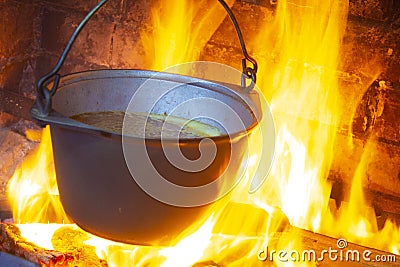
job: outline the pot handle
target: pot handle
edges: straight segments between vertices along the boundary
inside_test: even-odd
[[[242,52],[244,56],[242,60],[242,77],[241,86],[245,88],[247,92],[248,92],[253,89],[256,82],[256,72],[257,74],[258,66],[256,60],[249,55],[246,48],[245,42],[238,23],[232,11],[224,0],[218,0],[221,5],[223,6],[231,20],[235,28],[240,44]],[[252,81],[248,87],[246,87],[246,79],[251,79]],[[251,64],[252,62],[252,67],[247,67],[247,62],[248,60]]]
[[[62,66],[74,42],[82,29],[90,19],[108,0],[101,0],[96,5],[85,17],[80,23],[72,35],[63,51],[63,52],[53,70],[48,73],[39,79],[37,86],[37,95],[35,104],[31,111],[42,118],[48,116],[51,109],[51,97],[56,93],[61,76],[58,72]],[[231,10],[224,0],[218,0],[221,5],[223,6],[230,18],[236,30],[244,58],[242,60],[242,76],[241,85],[247,93],[254,88],[256,80],[256,75],[258,67],[255,59],[248,54],[242,34],[237,21]],[[54,78],[52,87],[50,90],[47,86],[51,78]],[[246,79],[251,79],[249,86],[246,86]],[[250,67],[246,66],[248,61],[253,65]]]

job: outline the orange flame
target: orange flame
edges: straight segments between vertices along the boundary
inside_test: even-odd
[[[56,178],[53,160],[53,155],[49,125],[42,132],[42,136],[40,145],[35,153],[27,156],[22,165],[17,168],[8,185],[8,198],[12,207],[14,220],[19,223],[45,223],[49,222],[56,223],[66,223],[70,222],[63,209],[62,205],[59,200],[59,195]]]
[[[280,206],[292,225],[315,231],[319,229],[323,215],[329,201],[331,186],[326,180],[332,158],[336,127],[340,112],[338,105],[338,89],[335,73],[338,61],[338,56],[341,38],[344,33],[347,4],[340,1],[281,1],[278,6],[276,20],[268,36],[264,33],[258,37],[260,46],[254,48],[265,62],[260,65],[260,71],[265,74],[259,83],[260,89],[265,89],[264,93],[271,101],[271,107],[275,120],[277,131],[277,142],[275,163],[269,178],[275,192],[264,191],[257,196],[264,202]],[[269,46],[271,54],[275,54],[274,63],[265,58],[264,48]],[[274,45],[263,39],[272,35],[278,36]],[[271,68],[272,62],[272,71],[264,72],[261,68],[267,66]],[[266,30],[272,26],[266,25]]]
[[[342,108],[338,89],[336,68],[338,63],[340,45],[346,24],[348,1],[287,0],[279,2],[276,19],[271,30],[266,30],[260,35],[255,43],[260,44],[255,50],[261,59],[260,71],[264,74],[258,84],[270,101],[277,129],[277,145],[275,162],[269,180],[269,188],[265,187],[257,195],[258,202],[279,206],[286,215],[292,225],[336,237],[345,237],[350,241],[392,252],[397,254],[400,237],[398,228],[389,220],[383,229],[378,231],[374,211],[365,200],[362,189],[365,166],[371,159],[374,141],[370,140],[364,151],[353,180],[348,204],[344,203],[339,210],[328,204],[332,186],[327,180],[333,154],[333,146]],[[267,66],[272,69],[268,73],[261,68]],[[350,141],[349,152],[355,146]],[[265,29],[270,29],[271,25],[266,25]],[[349,141],[353,140],[349,133]],[[393,230],[390,235],[388,229]]]
[[[160,71],[170,67],[181,63],[195,61],[200,58],[200,53],[208,41],[217,29],[227,14],[217,1],[207,0],[194,1],[178,0],[171,4],[171,1],[165,0],[158,0],[153,4],[151,22],[152,28],[151,32],[142,31],[141,38],[148,64],[144,64],[150,69]],[[226,1],[229,6],[233,5],[234,0]]]

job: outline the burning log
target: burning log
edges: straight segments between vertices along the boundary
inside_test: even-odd
[[[273,248],[277,242],[282,242],[282,239],[292,240],[294,236],[300,237],[302,249],[303,251],[312,250],[316,252],[316,255],[322,255],[326,253],[324,258],[326,261],[319,262],[319,266],[332,266],[333,264],[343,266],[382,266],[383,263],[386,266],[400,266],[400,256],[352,243],[345,241],[345,239],[337,239],[333,238],[294,227],[289,230],[281,233],[276,233],[273,238],[271,247]],[[330,249],[337,251],[336,256],[338,257],[333,256],[334,260],[329,260],[328,254]],[[351,254],[356,251],[360,253],[360,260],[356,260],[355,254]],[[365,255],[367,260],[363,260],[363,252]],[[380,260],[374,256],[382,256]],[[343,254],[339,252],[343,250]]]
[[[310,231],[291,226],[283,213],[277,208],[270,215],[265,211],[250,205],[231,203],[225,216],[221,216],[222,220],[216,223],[211,240],[211,246],[204,251],[205,260],[194,266],[227,266],[233,262],[239,265],[264,266],[273,266],[273,260],[275,263],[292,262],[316,263],[319,266],[345,265],[356,266],[382,266],[382,261],[378,261],[381,256],[385,261],[385,266],[400,266],[400,256],[358,244],[347,242],[347,239],[329,237],[325,235],[314,233]],[[245,228],[245,225],[238,223],[240,219],[237,214],[247,218],[256,213],[263,213],[264,222],[269,221],[270,229],[276,229],[269,232],[267,239],[262,231],[265,225],[253,225],[254,231],[246,230],[245,236],[238,236],[234,234],[230,227],[224,228],[217,235],[218,224],[229,225],[229,222],[235,222]],[[287,253],[280,261],[279,257],[280,251]],[[221,249],[221,253],[215,254],[215,248]]]
[[[262,224],[255,226],[255,231],[248,231],[244,234],[233,233],[234,228],[223,229],[214,228],[208,247],[204,250],[202,258],[192,266],[199,267],[211,267],[227,266],[235,262],[239,266],[245,265],[258,266],[271,266],[285,260],[289,262],[301,262],[313,264],[320,266],[331,266],[337,262],[341,265],[362,266],[382,266],[383,261],[386,266],[400,266],[400,256],[348,242],[344,239],[336,239],[288,225],[286,220],[281,220],[277,225],[276,232],[270,232],[268,238],[261,232]],[[20,228],[13,224],[0,224],[0,250],[23,258],[43,266],[108,266],[106,260],[99,259],[95,252],[95,247],[84,243],[91,237],[87,233],[71,225],[63,225],[52,235],[51,242],[55,250],[49,250],[41,248],[22,237]],[[267,220],[269,216],[266,212],[260,209],[242,204],[231,204],[222,221],[232,221],[232,215],[237,213],[232,211],[245,211],[249,214],[256,212],[265,214],[262,218]],[[133,246],[131,252],[137,251],[140,256],[143,251],[145,256],[149,252],[149,262],[158,261],[157,248]],[[123,244],[113,243],[113,251],[129,249]],[[189,251],[197,248],[195,246],[185,248]],[[287,254],[278,254],[282,251]],[[246,218],[246,214],[242,214]]]
[[[6,224],[0,223],[0,250],[25,259],[31,262],[37,263],[41,266],[55,266],[59,267],[70,266],[107,266],[106,262],[97,258],[93,247],[83,245],[78,241],[83,239],[82,232],[65,228],[58,232],[53,237],[53,241],[54,245],[57,250],[48,250],[40,247],[28,241],[21,236],[21,232],[17,225],[13,224]]]
[[[227,266],[234,262],[241,266],[245,265],[252,266],[274,266],[278,263],[304,263],[308,266],[369,266],[376,267],[384,265],[387,266],[400,266],[400,256],[348,242],[344,239],[337,239],[314,233],[309,231],[294,227],[290,227],[284,231],[274,233],[270,238],[267,246],[260,246],[260,239],[251,239],[243,240],[239,245],[234,247],[228,252],[223,250],[218,255],[214,254],[215,259],[202,261],[193,265],[197,267],[210,266],[216,267],[223,266]],[[219,235],[215,235],[211,238],[214,249],[227,247],[227,242],[233,242],[238,237]],[[206,250],[205,254],[209,253]]]
[[[55,251],[49,251],[38,247],[22,238],[19,228],[13,224],[0,224],[0,247],[1,251],[9,253],[23,258],[29,261],[33,262],[38,263],[42,266],[69,266],[64,264],[74,256]]]

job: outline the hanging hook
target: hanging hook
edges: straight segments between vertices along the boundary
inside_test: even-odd
[[[228,14],[234,26],[238,36],[242,52],[244,56],[242,60],[242,73],[243,71],[242,80],[242,87],[245,87],[247,91],[249,91],[253,89],[255,85],[256,81],[256,75],[258,68],[258,66],[256,60],[249,55],[247,51],[244,39],[237,21],[232,11],[229,7],[224,0],[218,0],[220,3],[224,8]],[[252,81],[248,87],[246,87],[246,79],[251,79]],[[247,61],[248,61],[252,64],[252,68],[247,66]]]

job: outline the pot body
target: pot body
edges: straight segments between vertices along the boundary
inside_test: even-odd
[[[50,125],[57,179],[61,201],[67,214],[81,227],[87,231],[107,239],[128,243],[150,245],[170,245],[206,219],[216,206],[226,200],[230,190],[236,183],[245,168],[243,163],[247,160],[247,138],[250,131],[257,124],[258,108],[253,96],[244,95],[226,86],[183,76],[135,70],[106,70],[78,73],[63,77],[58,90],[53,99],[53,111],[49,116],[43,117],[32,114],[36,119]],[[183,102],[201,97],[215,99],[231,107],[244,123],[246,131],[228,132],[224,135],[211,138],[214,146],[204,145],[205,150],[216,148],[216,153],[213,161],[207,168],[194,172],[180,169],[173,165],[165,155],[166,150],[178,147],[187,158],[196,159],[199,155],[200,138],[186,139],[176,142],[170,139],[163,147],[161,140],[151,139],[145,140],[135,137],[127,137],[70,120],[69,116],[87,112],[125,110],[136,112],[149,112],[159,114],[170,114]],[[148,167],[140,162],[141,158],[150,160],[152,167],[168,181],[181,187],[194,188],[210,184],[214,181],[220,181],[210,186],[204,199],[211,199],[198,205],[175,205],[158,199],[146,192],[134,176],[147,174],[141,170]],[[231,119],[216,107],[199,103],[199,105],[190,105],[175,115],[185,118],[206,109],[217,116],[219,121],[229,124]],[[151,77],[152,83],[148,90],[149,94],[155,94],[151,88],[166,88],[156,105],[144,94],[136,94]],[[127,160],[127,151],[135,155],[139,162],[135,165],[138,172],[132,172],[132,167]],[[135,93],[141,104],[130,107],[131,100]],[[146,156],[138,152],[145,143]],[[193,198],[203,198],[192,193]],[[236,129],[228,125],[227,129]]]

